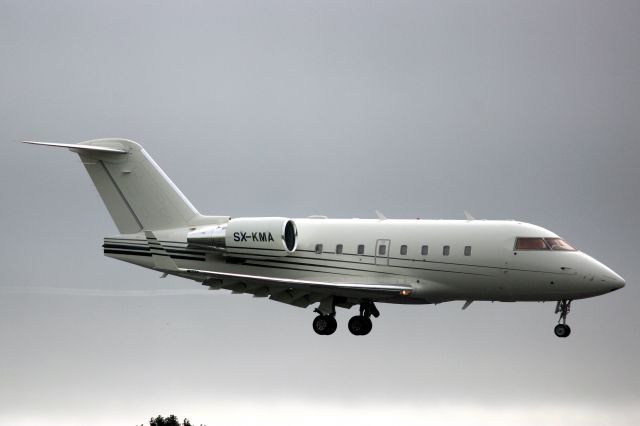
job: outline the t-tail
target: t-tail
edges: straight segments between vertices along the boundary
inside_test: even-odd
[[[141,146],[133,141],[122,139],[96,139],[77,144],[67,144],[25,141],[25,143],[67,148],[78,154],[118,229],[121,234],[131,234],[146,230],[158,230],[228,222],[229,218],[225,216],[203,216],[197,210]]]

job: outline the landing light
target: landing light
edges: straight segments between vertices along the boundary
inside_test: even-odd
[[[405,296],[409,296],[411,294],[411,290],[401,290],[400,293],[400,295]]]

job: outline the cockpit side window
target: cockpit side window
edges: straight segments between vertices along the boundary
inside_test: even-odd
[[[527,237],[517,237],[515,245],[515,250],[549,250],[549,247],[543,238]]]
[[[576,251],[576,249],[569,244],[567,242],[560,238],[545,238],[545,240],[548,245],[551,249],[551,250],[564,251]]]

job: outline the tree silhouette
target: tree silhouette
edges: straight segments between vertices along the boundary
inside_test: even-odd
[[[154,418],[152,417],[149,422],[149,426],[193,426],[186,417],[181,424],[178,419],[176,415],[171,415],[165,418],[163,416],[159,415]],[[203,426],[205,425],[200,425]]]

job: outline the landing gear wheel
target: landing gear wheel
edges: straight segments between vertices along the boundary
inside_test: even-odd
[[[368,317],[363,317],[363,322],[365,326],[365,328],[362,332],[361,335],[366,335],[370,333],[372,329],[372,322],[370,318]]]
[[[571,330],[569,326],[565,324],[559,324],[555,326],[554,331],[554,332],[556,336],[561,338],[565,338],[569,336],[571,332]]]
[[[313,321],[313,328],[316,333],[320,335],[331,335],[336,331],[337,327],[337,323],[336,319],[332,316],[328,315],[318,315]]]
[[[327,319],[329,323],[329,328],[325,331],[325,335],[330,335],[334,333],[337,329],[337,322],[334,316],[327,316]]]
[[[372,330],[372,323],[369,317],[362,316],[358,315],[351,318],[348,323],[348,328],[350,332],[354,335],[359,335],[357,336],[366,335]]]
[[[571,308],[571,300],[558,300],[556,307],[556,313],[560,313],[559,324],[555,326],[554,331],[555,335],[561,338],[565,338],[569,336],[571,332],[570,327],[566,324],[566,320]]]

